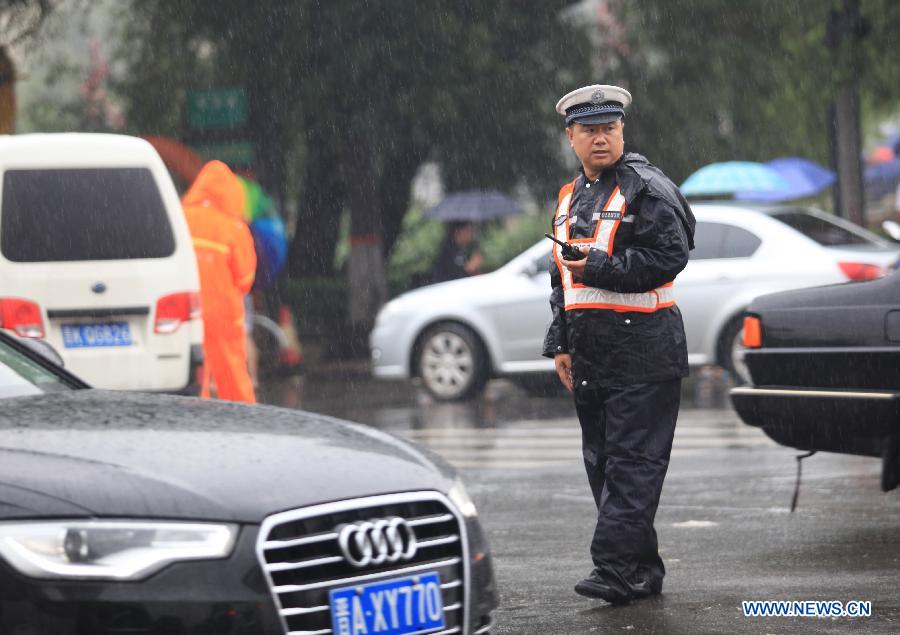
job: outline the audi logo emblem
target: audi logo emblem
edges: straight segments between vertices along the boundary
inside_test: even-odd
[[[405,520],[399,517],[359,522],[338,527],[338,542],[344,557],[351,565],[357,568],[412,559],[417,552],[417,543],[414,531]]]

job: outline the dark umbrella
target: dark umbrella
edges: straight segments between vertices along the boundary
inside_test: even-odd
[[[479,222],[522,213],[522,209],[508,196],[497,191],[467,191],[450,194],[439,204],[425,212],[428,217],[450,222]]]
[[[891,161],[865,167],[864,175],[866,194],[867,198],[872,199],[877,199],[894,191],[900,181],[900,159],[895,159]]]

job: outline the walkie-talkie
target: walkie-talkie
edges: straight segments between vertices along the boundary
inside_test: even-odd
[[[561,241],[549,234],[545,233],[544,235],[562,247],[562,256],[564,260],[574,261],[583,259],[587,257],[585,253],[581,252],[579,249],[568,243]]]

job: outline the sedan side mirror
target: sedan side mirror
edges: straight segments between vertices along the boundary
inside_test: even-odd
[[[900,224],[895,221],[890,220],[886,220],[882,222],[882,228],[885,232],[891,239],[895,241],[900,242]]]
[[[64,367],[64,360],[54,347],[45,341],[32,338],[19,338],[19,342],[52,363],[62,368]]]

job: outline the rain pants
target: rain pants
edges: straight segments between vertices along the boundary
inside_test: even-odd
[[[219,161],[211,161],[203,167],[182,201],[196,254],[200,276],[202,312],[204,324],[204,346],[208,373],[214,381],[219,399],[252,403],[256,401],[252,381],[248,372],[243,298],[250,290],[255,279],[256,255],[251,233],[243,218],[244,192],[240,181],[225,164]],[[204,397],[209,397],[209,382],[205,381],[202,393]]]

